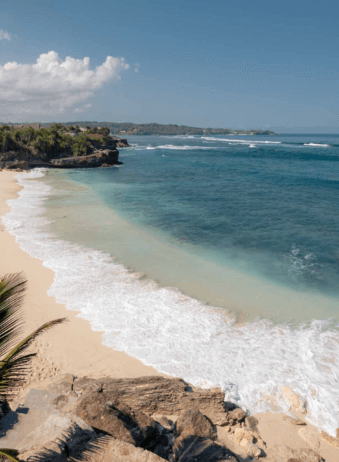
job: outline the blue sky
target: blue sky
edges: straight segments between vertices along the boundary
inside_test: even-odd
[[[283,132],[339,132],[338,51],[338,37],[339,1],[302,1],[228,0],[220,1],[190,0],[174,1],[152,0],[98,1],[0,0],[0,121],[55,121],[88,120],[145,123],[154,122],[207,127],[246,128],[267,128]],[[56,52],[42,59],[37,67],[37,58],[52,51]],[[90,64],[78,61],[90,57]],[[120,60],[106,61],[108,55]],[[67,56],[74,59],[63,65]],[[18,64],[4,66],[11,61]]]

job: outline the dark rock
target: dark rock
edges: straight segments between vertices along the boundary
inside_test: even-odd
[[[173,457],[170,462],[178,461],[176,462],[212,462],[223,461],[236,462],[236,459],[232,453],[225,447],[216,443],[209,439],[192,436],[182,438],[178,438],[175,442],[173,449]]]
[[[246,418],[245,416],[245,423],[246,427],[252,431],[253,432],[257,434],[259,434],[259,431],[257,427],[258,421],[255,417],[251,416],[247,416]]]
[[[166,417],[167,416],[159,415],[153,415],[152,418],[157,422],[164,428],[169,431],[173,431],[174,430],[174,426],[173,421]]]
[[[14,162],[8,162],[6,165],[6,169],[13,169],[28,170],[29,168],[29,163],[26,161],[16,161]]]
[[[130,145],[128,143],[127,139],[122,139],[116,136],[111,137],[113,138],[113,139],[116,143],[116,147],[129,147]]]
[[[216,437],[216,431],[210,421],[198,410],[188,410],[181,413],[176,423],[176,431],[178,435],[182,437],[189,436],[195,436],[204,438],[215,439]]]
[[[247,415],[245,411],[240,408],[236,408],[228,413],[228,416],[229,420],[233,420],[235,422],[240,423],[246,416]]]
[[[113,165],[121,164],[118,159],[119,157],[119,151],[115,150],[110,150],[97,150],[92,154],[85,156],[76,156],[57,159],[52,159],[51,161],[54,166],[60,168],[88,168],[99,167],[104,164]]]
[[[132,444],[136,446],[148,447],[156,444],[156,440],[159,435],[155,421],[150,417],[138,410],[133,410],[127,405],[117,400],[111,401],[107,393],[103,392],[99,393],[95,392],[90,392],[83,397],[77,405],[75,410],[75,414],[82,418],[88,425],[103,431],[118,439]]]

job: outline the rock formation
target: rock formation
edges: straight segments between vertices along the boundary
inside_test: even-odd
[[[127,379],[102,379],[78,378],[68,375],[57,379],[45,388],[30,390],[23,405],[14,412],[4,405],[0,418],[1,428],[0,446],[18,448],[22,461],[65,462],[71,459],[104,462],[227,462],[250,462],[264,456],[268,462],[322,462],[316,450],[305,448],[294,450],[286,446],[277,446],[268,450],[258,431],[258,421],[243,410],[225,402],[221,390],[204,390],[192,388],[181,379],[172,379],[156,376]],[[228,435],[227,440],[220,434]]]
[[[108,166],[123,164],[118,160],[119,156],[119,151],[106,149],[104,150],[97,150],[92,154],[85,156],[75,156],[55,159],[51,159],[51,162],[54,167],[63,168],[93,168],[102,166],[105,164]]]

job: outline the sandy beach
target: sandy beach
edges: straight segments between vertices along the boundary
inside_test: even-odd
[[[23,271],[28,281],[28,288],[23,309],[25,318],[24,335],[29,333],[47,321],[58,318],[67,317],[69,321],[44,335],[37,340],[37,344],[40,358],[45,359],[46,376],[53,371],[60,373],[69,373],[80,376],[84,375],[96,377],[103,376],[126,377],[137,377],[143,375],[159,375],[154,368],[145,366],[141,362],[123,353],[101,345],[101,332],[92,332],[89,322],[77,317],[77,312],[67,311],[65,306],[59,304],[51,297],[47,295],[47,291],[53,282],[54,274],[50,269],[44,268],[42,262],[31,257],[19,247],[15,239],[4,227],[1,222],[0,233],[0,271],[1,275]],[[15,181],[16,172],[2,171],[0,175],[0,215],[6,214],[10,209],[5,200],[15,198],[20,190],[20,186]]]
[[[126,377],[136,377],[159,374],[154,368],[146,366],[139,361],[122,352],[118,352],[101,344],[101,333],[92,331],[89,322],[78,317],[76,312],[68,311],[64,305],[60,305],[51,297],[46,294],[54,279],[54,273],[43,266],[42,261],[33,258],[23,251],[13,237],[0,222],[0,274],[4,275],[8,273],[23,272],[28,280],[28,288],[23,309],[25,320],[23,335],[27,334],[49,320],[64,317],[68,317],[68,322],[55,328],[39,338],[33,348],[38,354],[35,364],[34,371],[20,397],[20,400],[32,386],[38,386],[42,383],[51,380],[55,375],[70,374],[78,376],[107,377],[121,378]],[[339,460],[339,448],[334,446],[334,441],[330,444],[320,437],[320,433],[311,425],[301,427],[285,420],[283,415],[278,413],[267,413],[256,415],[261,436],[266,443],[268,448],[272,448],[275,444],[288,446],[295,449],[308,448],[315,450],[328,462],[335,462]],[[16,183],[15,177],[18,172],[0,171],[0,217],[10,210],[5,200],[16,198],[21,187]],[[295,410],[294,415],[305,421],[305,415]],[[227,435],[223,435],[220,429],[221,437],[231,444]],[[307,429],[302,437],[299,432],[301,428]]]

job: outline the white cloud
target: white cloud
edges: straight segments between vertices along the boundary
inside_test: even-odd
[[[140,68],[140,64],[138,63],[136,63],[134,68],[134,72],[137,73],[138,73]]]
[[[75,113],[81,113],[85,111],[87,109],[91,108],[92,106],[92,104],[86,104],[81,108],[76,108],[72,111]]]
[[[11,40],[11,37],[9,33],[4,31],[1,28],[0,33],[0,40],[5,40],[3,39],[10,40]]]
[[[75,59],[67,56],[63,62],[55,51],[51,51],[46,54],[41,54],[35,64],[22,64],[15,62],[9,62],[0,67],[0,120],[12,116],[19,116],[20,120],[26,115],[56,115],[64,113],[80,103],[84,102],[89,98],[106,83],[113,80],[119,80],[121,72],[129,68],[124,59],[108,56],[103,64],[92,70],[90,68],[90,59],[86,57],[82,59]],[[74,111],[81,112],[91,106],[85,104],[83,107]]]

